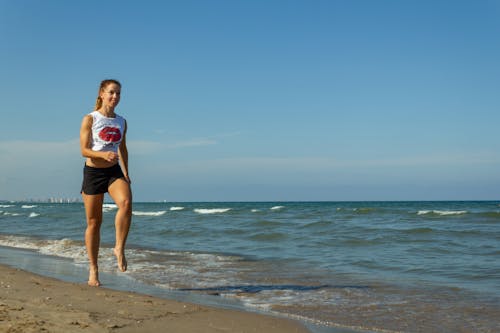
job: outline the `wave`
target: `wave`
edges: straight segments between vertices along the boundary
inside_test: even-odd
[[[0,208],[5,208],[14,207],[14,205],[10,205],[2,204],[1,203]]]
[[[86,249],[82,243],[74,240],[64,238],[59,240],[52,240],[44,241],[38,250],[42,254],[50,255],[73,259],[77,263],[86,264],[88,259]],[[104,251],[99,251],[104,253],[106,252],[103,248]]]
[[[461,215],[466,214],[469,212],[465,210],[454,211],[442,210],[421,210],[416,214],[421,215],[437,215],[442,216],[457,215]]]
[[[161,216],[165,214],[167,212],[165,211],[148,212],[138,211],[133,211],[132,214],[136,216]]]
[[[195,212],[199,214],[210,214],[223,213],[227,212],[231,210],[231,208],[220,208],[206,209],[202,209],[196,208],[198,209],[194,209],[194,213]]]
[[[103,204],[103,212],[110,212],[118,208],[116,204],[105,204],[107,203]]]
[[[21,208],[25,209],[29,209],[37,207],[37,205],[22,205]]]
[[[353,208],[337,207],[336,210],[338,212],[343,212],[359,214],[367,214],[374,213],[381,210],[379,209],[381,208],[369,207],[357,207]]]
[[[36,250],[40,248],[39,245],[40,242],[38,242],[32,238],[19,236],[6,236],[0,235],[0,245],[3,246],[17,248],[27,249],[31,249]]]
[[[281,226],[285,226],[288,224],[287,223],[274,220],[263,219],[259,219],[254,221],[253,222],[252,220],[251,225],[256,227],[259,228],[269,228],[269,227],[273,228]]]
[[[102,207],[104,208],[113,209],[117,209],[117,205],[116,204],[105,203]]]
[[[284,206],[274,206],[269,209],[273,210],[279,210],[284,208]]]
[[[330,227],[332,224],[332,222],[327,220],[320,220],[318,221],[314,221],[306,224],[300,227],[302,229],[306,229],[313,228],[311,229],[317,228]]]
[[[377,208],[365,207],[361,207],[359,208],[354,208],[353,211],[362,214],[366,214],[374,212],[378,210]]]
[[[39,216],[41,215],[39,213],[31,212],[29,215],[30,218],[33,218]]]
[[[434,229],[426,227],[419,227],[421,228],[418,228],[408,229],[404,231],[411,234],[421,234],[430,233],[434,232]]]
[[[6,216],[20,216],[23,214],[19,213],[15,213],[7,212],[2,213]]]
[[[175,207],[170,207],[170,211],[178,211],[186,209],[183,207],[178,207],[174,206]]]
[[[500,211],[489,211],[487,212],[483,212],[477,213],[477,215],[482,217],[493,218],[498,219],[500,216]],[[491,221],[496,223],[496,220],[493,221]]]
[[[22,236],[0,235],[0,245],[8,247],[33,250],[43,254],[74,259],[76,262],[83,263],[87,263],[87,254],[83,242],[67,239],[66,238],[58,240],[43,240]]]

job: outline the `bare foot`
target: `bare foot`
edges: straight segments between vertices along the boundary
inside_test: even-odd
[[[89,276],[88,285],[94,287],[99,287],[101,284],[98,278],[98,269],[96,268],[90,268],[89,271]]]
[[[115,248],[114,251],[114,253],[117,259],[118,269],[119,267],[120,271],[125,272],[127,269],[127,261],[125,257],[124,251],[120,251]]]

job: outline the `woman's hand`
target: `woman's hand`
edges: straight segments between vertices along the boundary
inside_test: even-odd
[[[106,151],[108,152],[102,152],[102,158],[108,162],[109,162],[113,163],[118,161],[119,157],[120,156],[116,153],[111,151]]]

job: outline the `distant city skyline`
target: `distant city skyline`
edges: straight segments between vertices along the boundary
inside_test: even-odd
[[[27,198],[16,200],[12,200],[0,199],[0,203],[14,203],[18,202],[23,203],[77,203],[82,202],[82,198],[70,198],[56,197],[53,197],[49,198]]]

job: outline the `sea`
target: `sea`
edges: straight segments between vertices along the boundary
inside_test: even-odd
[[[115,204],[104,204],[100,259],[101,282],[106,286],[106,276],[116,276],[155,294],[190,295],[200,302],[227,304],[249,311],[261,312],[295,319],[312,325],[314,332],[500,332],[500,202],[492,201],[414,201],[410,202],[166,202],[134,203],[132,224],[127,243],[128,272],[118,272],[113,254]],[[41,258],[51,258],[86,271],[87,259],[83,238],[86,222],[82,203],[1,202],[0,207],[0,247],[5,250],[26,251]],[[85,283],[87,276],[83,272],[80,283]],[[10,256],[3,254],[0,263]]]

